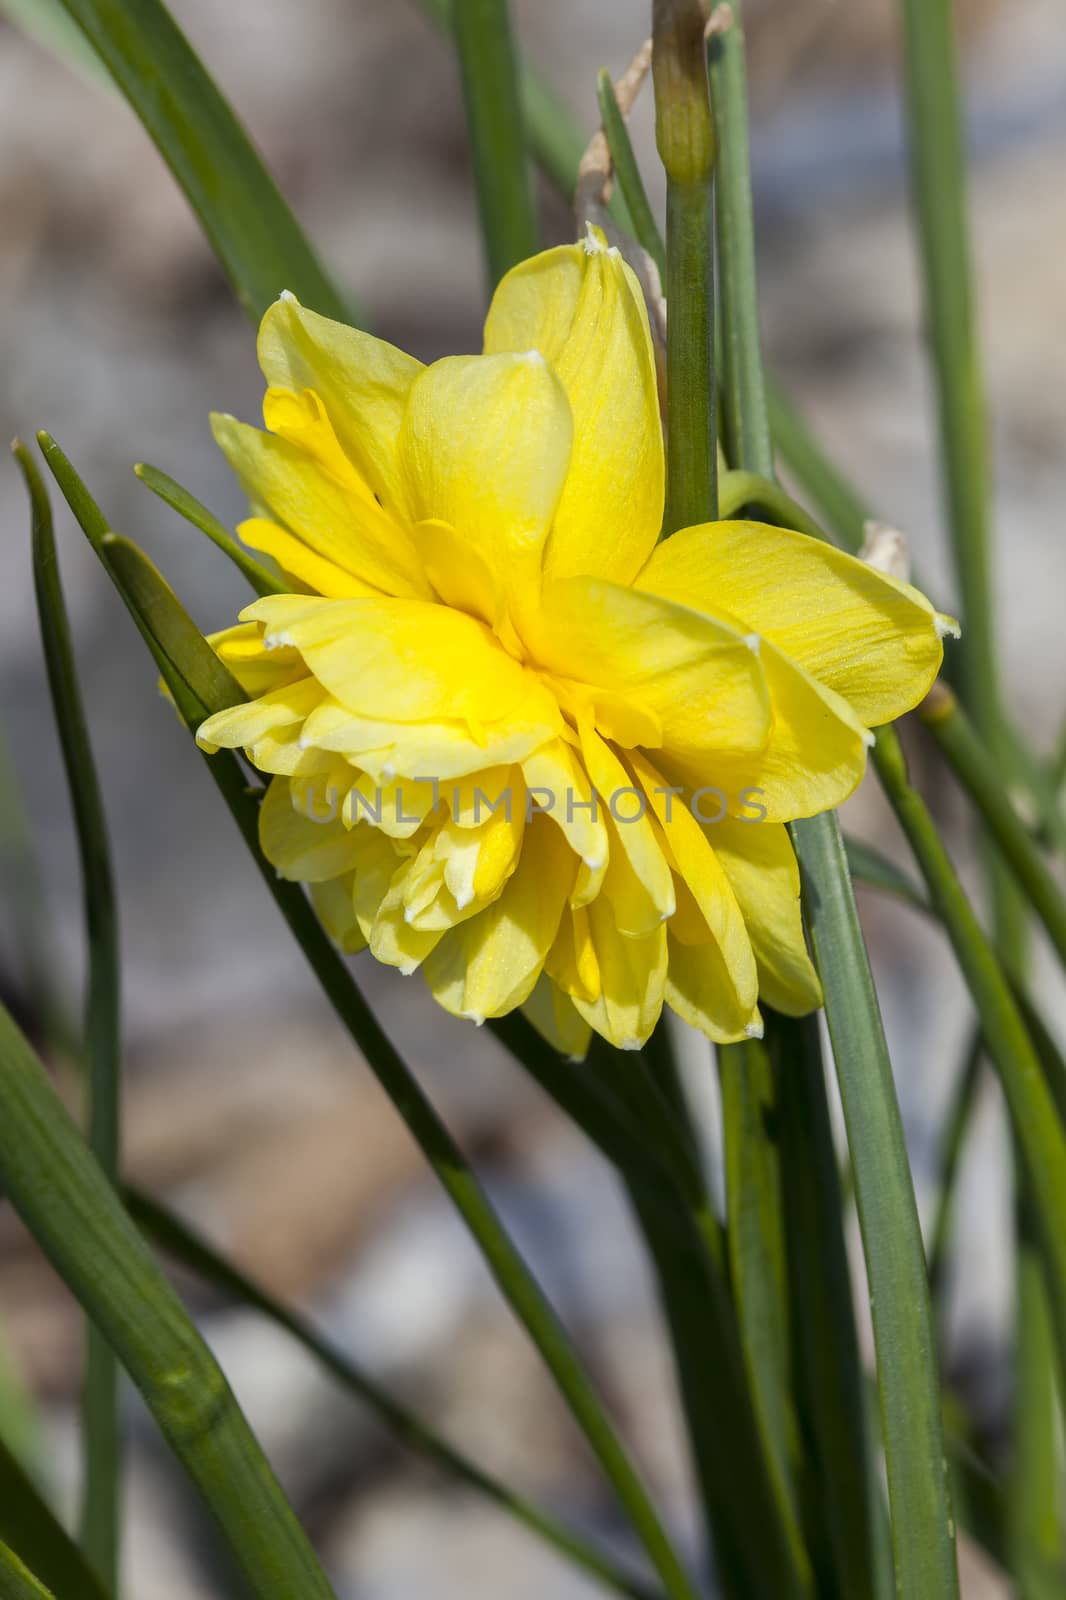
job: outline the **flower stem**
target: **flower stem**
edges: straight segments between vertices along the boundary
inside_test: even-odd
[[[667,310],[667,489],[666,532],[712,520],[717,515],[717,420],[714,363],[714,310],[713,181],[716,145],[708,88],[702,9],[697,0],[656,0],[653,9],[653,68],[656,108],[656,144],[667,175],[666,290]]]
[[[1022,1158],[1043,1245],[1051,1311],[1066,1382],[1066,1238],[1061,1221],[1066,1212],[1066,1133],[1039,1058],[1005,973],[960,883],[924,801],[910,783],[903,751],[894,728],[879,729],[873,757],[885,792],[902,827],[927,884],[933,907],[943,922],[976,1007],[987,1050],[998,1072]]]
[[[875,1337],[898,1592],[910,1600],[954,1600],[958,1590],[952,1518],[946,1480],[938,1382],[921,1236],[890,1062],[837,818],[831,813],[794,824],[792,834],[801,869],[808,926],[822,985],[853,1165]],[[770,478],[773,468],[768,421],[762,385],[755,371],[761,362],[753,252],[745,95],[732,79],[744,77],[743,42],[736,24],[710,44],[723,147],[721,203],[730,234],[721,251],[723,290],[733,322],[730,408],[737,467]],[[834,1474],[863,1472],[865,1456],[856,1461],[831,1461]]]
[[[963,788],[976,805],[1006,861],[1042,923],[1061,961],[1066,965],[1066,900],[1003,784],[1000,769],[952,691],[940,682],[919,708],[919,714]]]
[[[538,231],[526,145],[524,118],[520,108],[517,70],[507,0],[452,0],[452,20],[460,68],[483,240],[490,286],[494,286],[510,268],[538,249]]]
[[[116,901],[105,815],[82,704],[59,571],[50,506],[40,475],[25,446],[17,441],[13,448],[31,500],[33,566],[39,621],[51,698],[74,816],[81,869],[88,958],[85,1015],[85,1034],[90,1146],[107,1180],[117,1184],[120,1158],[121,1072],[120,965]],[[122,1453],[117,1366],[112,1349],[92,1321],[86,1328],[86,1364],[82,1405],[84,1478],[80,1531],[87,1558],[110,1590],[118,1587]]]
[[[931,343],[940,428],[942,466],[963,624],[958,673],[962,699],[1000,769],[1010,771],[1014,753],[1004,731],[996,650],[990,516],[990,453],[975,313],[966,198],[966,171],[952,0],[901,0],[912,186],[923,271],[926,318]],[[987,866],[993,897],[998,941],[1020,960],[1024,937],[1024,910],[1001,860],[989,854]]]

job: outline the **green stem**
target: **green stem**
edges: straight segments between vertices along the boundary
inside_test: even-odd
[[[50,506],[41,478],[26,448],[17,440],[13,448],[31,500],[33,565],[39,621],[53,709],[72,806],[80,861],[88,959],[85,1017],[85,1055],[87,1071],[90,1146],[107,1180],[117,1183],[120,1157],[121,1073],[120,967],[116,901],[105,816],[82,704],[59,571]],[[122,1455],[117,1366],[113,1351],[92,1322],[86,1329],[87,1345],[83,1401],[84,1484],[80,1526],[83,1549],[109,1589],[118,1589]]]
[[[157,1246],[206,1281],[231,1294],[240,1304],[253,1308],[290,1335],[335,1378],[342,1387],[366,1405],[399,1442],[434,1465],[448,1477],[490,1501],[610,1589],[633,1600],[657,1600],[658,1593],[630,1575],[561,1522],[478,1467],[388,1393],[310,1325],[309,1321],[271,1297],[164,1206],[136,1189],[126,1189],[126,1202],[132,1218]]]
[[[719,515],[722,520],[734,519],[743,508],[750,507],[762,513],[761,519],[774,525],[806,533],[812,537],[823,538],[824,534],[812,517],[775,482],[756,473],[733,469],[721,475],[719,487]]]
[[[872,509],[857,490],[828,457],[798,411],[776,383],[767,379],[767,402],[774,444],[782,459],[804,491],[822,513],[827,526],[843,546],[854,553],[862,547],[865,523],[873,517]]]
[[[666,290],[667,306],[667,506],[664,532],[713,520],[717,513],[717,423],[714,360],[714,312],[713,179],[716,150],[703,39],[703,13],[697,0],[657,0],[653,7],[653,68],[656,104],[656,143],[667,175]]]
[[[808,929],[823,988],[854,1172],[874,1328],[898,1592],[908,1600],[952,1600],[958,1592],[953,1523],[946,1481],[938,1383],[920,1230],[889,1057],[837,819],[831,813],[793,824],[792,835],[801,869]],[[723,139],[722,204],[729,235],[721,250],[723,285],[732,320],[734,392],[730,401],[736,466],[767,478],[773,475],[773,458],[763,394],[753,244],[742,39],[733,27],[712,42],[713,71]]]
[[[998,1071],[1022,1158],[1042,1239],[1053,1322],[1057,1332],[1060,1358],[1066,1364],[1066,1235],[1061,1224],[1066,1212],[1066,1132],[1056,1112],[1055,1101],[1006,976],[956,874],[923,799],[910,784],[904,755],[893,728],[879,729],[874,758],[883,787],[925,879],[934,908],[944,924],[975,1005],[990,1058]]]
[[[836,817],[821,817],[792,825],[801,865],[811,942],[823,986],[850,1152],[870,1293],[898,1594],[908,1600],[955,1600],[958,1594],[953,1521],[946,1478],[938,1377],[924,1254],[897,1097],[867,955],[859,924]]]
[[[1062,1467],[1058,1420],[1060,1413],[1055,1380],[1056,1362],[1054,1333],[1050,1320],[1039,1232],[1022,1184],[1016,1202],[1017,1233],[1016,1364],[1016,1393],[1014,1409],[1014,1457],[1008,1484],[1008,1531],[1013,1571],[1021,1600],[1049,1600],[1062,1593],[1066,1577],[1066,1556],[1062,1520]]]
[[[1066,901],[1035,842],[1019,815],[1003,782],[1002,769],[950,690],[942,683],[919,709],[919,713],[961,785],[978,808],[1004,858],[1043,925],[1061,961],[1066,965]]]
[[[934,1306],[941,1308],[944,1294],[947,1255],[954,1218],[957,1183],[963,1149],[976,1107],[984,1050],[984,1040],[979,1028],[974,1028],[963,1064],[955,1085],[939,1142],[937,1169],[937,1204],[929,1234],[928,1273]]]
[[[976,325],[967,208],[966,167],[952,0],[901,0],[912,186],[923,269],[926,321],[932,347],[944,481],[963,625],[958,657],[958,675],[963,701],[1000,769],[1010,771],[1013,751],[1004,731],[996,649],[990,515],[990,450]],[[1024,941],[1024,910],[1000,859],[990,855],[987,861],[998,939],[1019,962]]]
[[[791,1306],[789,1297],[781,1167],[785,1135],[779,1101],[780,1085],[767,1046],[757,1040],[718,1049],[722,1104],[729,1258],[744,1360],[763,1448],[772,1478],[775,1498],[794,1562],[795,1593],[811,1593],[812,1573],[800,1526],[797,1484],[801,1456],[798,1423],[790,1384]]]
[[[727,456],[734,463],[770,479],[773,475],[774,460],[757,323],[752,337],[750,318],[757,315],[757,287],[748,129],[747,80],[741,6],[737,0],[731,25],[711,39],[708,55],[715,110],[722,133],[717,185],[717,239],[721,278],[722,363],[722,430]]]
[[[452,21],[460,68],[483,240],[490,286],[494,286],[511,267],[535,253],[539,243],[522,114],[520,108],[517,70],[507,0],[452,0]]]
[[[781,1175],[796,1359],[796,1401],[810,1452],[810,1518],[823,1526],[829,1560],[819,1565],[820,1593],[843,1600],[874,1594],[871,1561],[873,1519],[884,1515],[879,1475],[867,1466],[872,1450],[843,1222],[845,1212],[816,1016],[794,1025],[775,1015],[767,1020],[767,1038],[776,1062],[781,1128]]]
[[[305,1600],[333,1600],[333,1593],[221,1371],[129,1219],[115,1191],[89,1151],[33,1053],[5,1010],[0,1006],[0,1176],[12,1204],[53,1265],[93,1319],[144,1396],[163,1433],[217,1520],[255,1596],[270,1600],[287,1593]]]

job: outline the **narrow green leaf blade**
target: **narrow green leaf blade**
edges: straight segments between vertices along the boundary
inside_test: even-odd
[[[284,289],[288,289],[310,308],[343,321],[351,315],[312,250],[243,127],[160,0],[63,0],[64,6],[114,78],[182,188],[247,314],[256,322]]]
[[[261,1600],[276,1600],[280,1592],[309,1600],[334,1600],[333,1593],[222,1373],[123,1208],[117,1194],[93,1158],[38,1061],[5,1009],[0,1005],[0,1178],[14,1207],[54,1266],[100,1329],[139,1388],[169,1443],[215,1516],[253,1592]]]
[[[78,1547],[68,1535],[32,1481],[0,1438],[0,1537],[55,1593],[58,1600],[107,1600],[108,1593]]]
[[[31,500],[33,569],[39,621],[51,698],[73,812],[80,859],[88,954],[88,971],[85,1014],[85,1062],[87,1071],[90,1145],[107,1179],[116,1183],[119,1169],[121,1101],[121,1013],[117,907],[104,809],[83,710],[60,576],[49,501],[37,469],[26,448],[17,441],[13,448]],[[88,1328],[83,1400],[84,1489],[81,1516],[81,1542],[91,1563],[111,1589],[118,1586],[122,1452],[117,1365],[112,1351],[92,1322]]]
[[[958,1589],[953,1519],[947,1482],[936,1357],[923,1248],[894,1081],[836,817],[826,816],[795,824],[812,946],[826,996],[826,1009],[851,1156],[869,1282],[898,1590],[908,1600],[956,1600]]]
[[[24,1564],[9,1546],[0,1541],[0,1600],[55,1600],[55,1598]]]
[[[196,527],[229,558],[260,596],[287,592],[287,586],[279,576],[271,572],[253,557],[229,532],[219,520],[190,493],[165,473],[145,463],[138,463],[134,468],[135,475],[155,494],[186,520]]]
[[[776,1501],[802,1587],[811,1586],[811,1568],[800,1525],[797,1484],[801,1447],[791,1385],[791,1308],[786,1260],[782,1183],[782,1124],[778,1079],[765,1044],[755,1040],[718,1051],[722,1106],[729,1255],[743,1355],[766,1459],[773,1479]]]
[[[137,1189],[125,1190],[128,1210],[143,1232],[170,1256],[244,1305],[254,1309],[288,1333],[332,1374],[342,1388],[364,1403],[402,1444],[432,1463],[450,1479],[484,1497],[610,1589],[633,1600],[655,1600],[658,1593],[630,1575],[561,1522],[478,1467],[398,1401],[335,1346],[318,1334],[308,1321],[270,1296],[165,1206]]]
[[[539,243],[523,117],[521,111],[508,0],[451,0],[451,17],[459,63],[489,281],[493,287],[510,268],[536,252]]]

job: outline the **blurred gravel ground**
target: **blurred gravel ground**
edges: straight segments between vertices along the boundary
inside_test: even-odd
[[[173,716],[160,701],[138,640],[65,516],[61,557],[121,878],[129,1051],[129,1171],[165,1193],[278,1293],[312,1305],[334,1338],[425,1406],[453,1436],[611,1541],[623,1537],[567,1422],[382,1098],[317,1000]],[[0,415],[9,434],[47,425],[66,447],[118,527],[144,541],[206,629],[226,624],[243,600],[241,580],[131,478],[138,458],[163,466],[232,523],[243,509],[207,432],[212,407],[254,418],[261,393],[251,337],[157,156],[119,100],[0,29]],[[749,2],[765,344],[796,397],[950,602],[912,243],[906,221],[891,0]],[[382,334],[425,358],[478,346],[483,281],[454,70],[442,43],[410,4],[176,0],[174,10],[248,123],[325,256]],[[996,453],[1000,621],[1012,710],[1042,749],[1055,737],[1066,677],[1061,506],[1066,494],[1062,176],[1066,157],[1066,42],[1057,0],[973,0],[960,8],[967,31],[977,259]],[[673,1398],[648,1283],[611,1178],[482,1035],[440,1016],[415,981],[361,968],[388,1024],[481,1164],[497,1200],[579,1337],[679,1525],[694,1538]],[[414,1469],[279,1336],[188,1283],[190,1299],[333,1567],[341,1594],[362,1600],[592,1595],[507,1522]],[[16,473],[0,470],[0,710],[33,822],[61,986],[75,1008],[81,947],[75,856],[32,613],[25,510]],[[938,940],[901,911],[869,900],[865,907],[922,1199],[928,1187],[938,1121],[965,1029],[960,986]],[[955,1349],[995,1427],[1009,1314],[1007,1150],[991,1089],[965,1171]],[[0,1330],[42,1402],[44,1455],[69,1499],[75,1476],[72,1401],[79,1349],[77,1317],[8,1214],[0,1213]],[[152,1600],[213,1600],[236,1593],[208,1531],[131,1400],[134,1438],[127,1588]],[[591,128],[596,66],[622,68],[646,27],[646,7],[634,0],[531,0],[516,6],[525,43]],[[851,827],[896,849],[884,808],[869,786],[849,807]],[[972,871],[965,809],[933,773],[933,801]],[[0,904],[0,984],[18,986],[21,953],[6,901]],[[1058,972],[1038,951],[1051,1010],[1066,1019]],[[999,1593],[968,1554],[967,1595]],[[566,209],[543,196],[549,234],[566,237]],[[652,151],[650,103],[633,124],[642,151]]]

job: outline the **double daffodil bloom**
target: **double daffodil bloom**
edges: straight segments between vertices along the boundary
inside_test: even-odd
[[[267,432],[216,415],[213,431],[255,509],[239,536],[276,563],[290,592],[257,600],[211,642],[251,698],[208,719],[198,734],[204,748],[239,748],[271,780],[261,807],[261,845],[281,875],[308,884],[321,918],[339,945],[424,977],[445,1010],[478,1021],[521,1007],[565,1051],[583,1053],[591,1028],[622,1048],[646,1041],[665,1003],[716,1042],[759,1034],[758,997],[790,1015],[815,1009],[821,998],[801,929],[798,870],[784,824],[838,805],[862,779],[870,729],[914,707],[934,681],[948,624],[918,591],[802,534],[750,522],[691,526],[658,543],[664,508],[664,449],[648,320],[637,278],[594,230],[585,243],[553,249],[518,266],[500,283],[487,318],[483,354],[422,364],[378,339],[305,310],[287,294],[265,314],[258,339]]]

